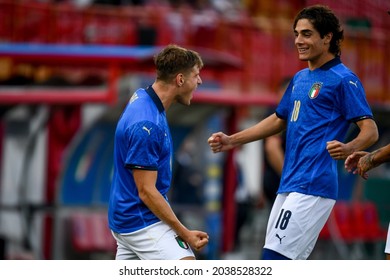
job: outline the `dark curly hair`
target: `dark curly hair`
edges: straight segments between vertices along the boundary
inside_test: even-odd
[[[314,27],[319,33],[322,39],[326,34],[332,33],[333,35],[330,43],[329,52],[335,55],[341,55],[341,43],[344,38],[343,30],[341,28],[339,20],[334,13],[329,7],[321,5],[314,5],[303,9],[299,12],[294,21],[293,28],[295,30],[298,20],[303,19],[308,19],[312,23]]]

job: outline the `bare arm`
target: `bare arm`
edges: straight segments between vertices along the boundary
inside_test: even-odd
[[[377,126],[374,120],[370,119],[364,119],[356,123],[360,130],[359,134],[351,141],[345,144],[341,142],[335,140],[327,142],[327,149],[332,158],[338,160],[345,159],[351,154],[356,151],[365,150],[371,146],[377,141],[379,136]]]
[[[212,151],[215,153],[229,150],[233,148],[247,143],[266,138],[267,137],[278,133],[282,131],[286,128],[286,123],[284,120],[277,117],[276,114],[272,114],[255,125],[236,133],[229,136],[221,132],[214,133],[209,137],[208,142]]]
[[[155,186],[157,175],[157,171],[143,170],[133,169],[133,174],[135,182],[137,186],[140,198],[151,211],[161,220],[171,227],[182,239],[190,244],[190,246],[197,250],[202,249],[208,242],[208,236],[206,232],[188,230],[178,219],[170,206]]]
[[[390,144],[387,145],[371,153],[371,160],[373,167],[373,168],[378,166],[386,162],[389,162],[390,160]]]
[[[348,172],[353,172],[353,174],[359,174],[363,178],[367,180],[368,176],[367,172],[372,169],[386,162],[390,162],[390,143],[388,145],[376,150],[371,153],[365,152],[363,151],[355,152],[348,157],[345,162],[345,167]]]

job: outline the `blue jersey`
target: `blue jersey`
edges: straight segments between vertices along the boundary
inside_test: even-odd
[[[154,170],[158,172],[156,187],[161,194],[167,199],[167,193],[170,187],[172,174],[172,140],[164,108],[159,98],[151,86],[146,89],[138,89],[133,95],[126,107],[119,120],[116,128],[114,146],[114,169],[109,204],[108,214],[109,226],[114,232],[121,233],[130,233],[160,221],[139,198],[138,191],[133,178],[132,169]]]
[[[373,117],[371,110],[366,99],[365,92],[358,77],[341,62],[340,58],[336,57],[321,67],[312,71],[307,68],[302,70],[295,75],[288,87],[276,110],[277,116],[285,120],[287,124],[286,152],[281,181],[278,193],[295,192],[328,198],[337,199],[338,189],[337,161],[331,158],[326,148],[326,142],[334,140],[343,141],[350,124],[359,120]]]

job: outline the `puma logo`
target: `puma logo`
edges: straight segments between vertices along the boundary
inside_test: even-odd
[[[348,82],[353,85],[357,88],[358,87],[357,84],[357,80],[356,82],[350,81]]]
[[[148,132],[149,136],[150,134],[150,132],[152,128],[149,129],[144,126],[143,127],[142,129]]]
[[[282,242],[282,239],[286,237],[287,236],[280,237],[278,233],[277,232],[275,236],[279,239],[281,245]]]

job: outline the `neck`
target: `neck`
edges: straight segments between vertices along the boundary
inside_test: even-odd
[[[321,67],[322,66],[326,63],[335,58],[335,55],[331,53],[327,53],[315,59],[311,60],[308,61],[308,66],[310,70],[314,70]]]
[[[171,85],[165,83],[160,81],[155,81],[152,85],[152,87],[161,101],[166,112],[173,102],[173,95],[170,93],[172,92]]]

